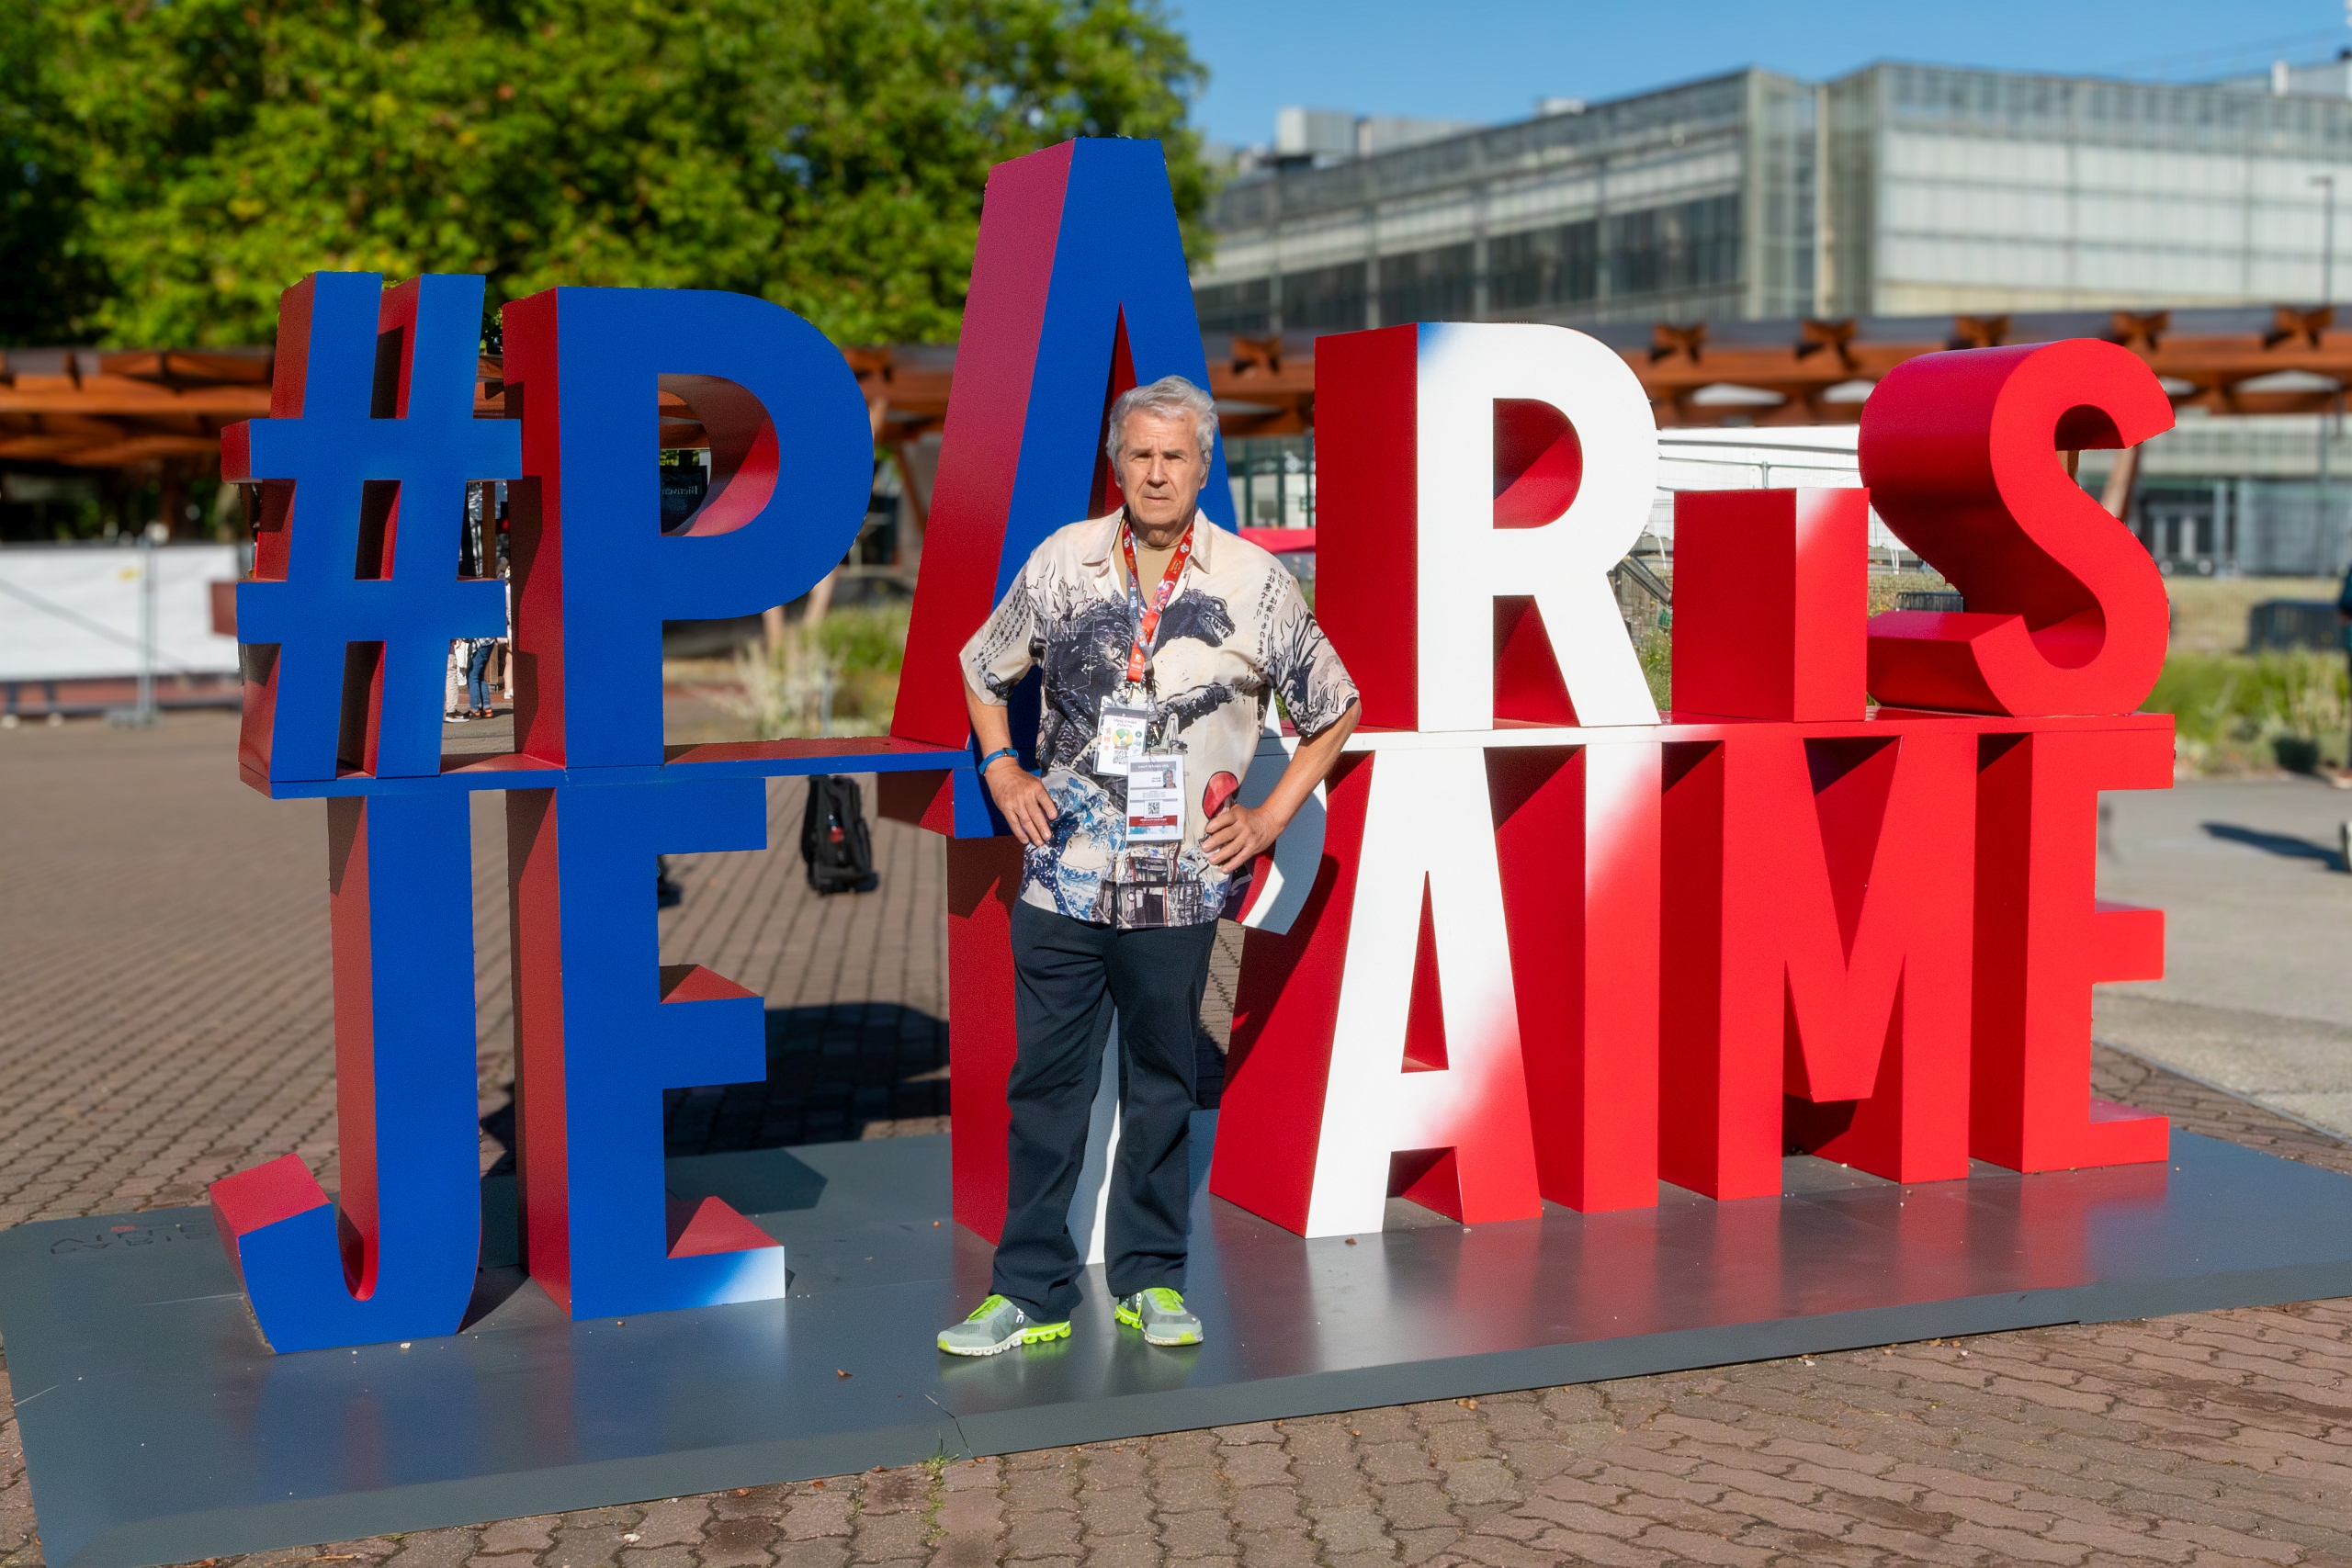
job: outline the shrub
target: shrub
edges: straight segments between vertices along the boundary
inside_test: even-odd
[[[2343,655],[2311,649],[2294,649],[2253,655],[2174,651],[2143,709],[2175,716],[2181,761],[2202,772],[2226,773],[2275,767],[2274,743],[2283,737],[2316,742],[2324,761],[2341,766],[2346,757],[2347,722],[2352,722],[2352,684]]]
[[[750,723],[757,739],[883,733],[895,704],[910,618],[907,605],[853,606],[832,612],[813,627],[798,622],[788,626],[784,640],[773,648],[754,645],[737,655],[736,670],[742,694],[729,705]]]

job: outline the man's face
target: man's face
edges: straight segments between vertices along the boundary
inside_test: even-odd
[[[1130,415],[1125,423],[1119,467],[1120,485],[1134,518],[1148,528],[1177,524],[1189,516],[1207,479],[1208,466],[1197,445],[1193,420],[1182,414],[1170,417],[1148,409]]]

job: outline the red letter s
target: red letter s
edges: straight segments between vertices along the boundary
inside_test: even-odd
[[[1900,365],[1881,381],[1865,408],[1860,441],[1860,473],[1885,524],[1965,595],[1965,613],[1894,611],[1872,618],[1869,632],[1869,690],[1883,705],[2030,716],[2126,714],[2143,701],[2161,670],[2169,627],[2165,591],[2154,563],[2131,533],[2075,484],[2056,457],[2058,449],[2132,446],[2172,426],[2171,404],[2153,371],[2132,353],[2110,343],[2085,340],[1926,355]]]

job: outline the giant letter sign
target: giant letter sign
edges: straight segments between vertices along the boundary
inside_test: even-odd
[[[529,1272],[575,1316],[608,1316],[783,1295],[786,1282],[783,1249],[715,1196],[691,1207],[664,1198],[661,1089],[759,1077],[764,1070],[764,1032],[759,998],[700,965],[659,966],[653,903],[644,897],[645,870],[658,852],[761,849],[765,842],[764,791],[756,780],[714,779],[510,793],[508,802],[517,957],[542,978],[517,990],[519,1192]]]
[[[1887,525],[1966,596],[1965,613],[1894,612],[1876,617],[1870,631],[1872,693],[1888,704],[2024,716],[2128,713],[2144,700],[2161,670],[2169,617],[2160,573],[2145,549],[2064,471],[2056,449],[2133,446],[2172,426],[2170,401],[2146,363],[2115,344],[2081,340],[1920,356],[1890,371],[1867,403],[1860,449],[1862,474]]]
[[[1638,540],[1648,515],[1657,463],[1656,428],[1640,384],[1622,359],[1586,334],[1550,325],[1410,325],[1319,339],[1317,374],[1321,485],[1317,614],[1362,688],[1366,723],[1422,730],[1478,731],[1503,718],[1590,726],[1654,725],[1658,716],[1616,616],[1607,574]],[[1465,657],[1492,629],[1501,659]]]
[[[1357,763],[1331,793],[1325,877],[1309,901],[1329,890],[1307,930],[1286,938],[1252,931],[1253,954],[1236,1014],[1243,1041],[1235,1077],[1250,1088],[1226,1101],[1213,1190],[1307,1236],[1376,1230],[1393,1172],[1406,1193],[1465,1223],[1536,1217],[1541,1209],[1500,877],[1488,822],[1485,761],[1476,750],[1397,750]],[[1429,803],[1439,798],[1463,812],[1473,831],[1456,836],[1427,832]]]
[[[1653,724],[1619,678],[1639,675],[1599,575],[1631,541],[1648,508],[1649,439],[1626,434],[1614,376],[1588,374],[1597,344],[1562,329],[1420,326],[1329,338],[1318,344],[1319,614],[1365,693],[1367,761],[1336,787],[1324,876],[1289,934],[1249,937],[1213,1191],[1309,1235],[1372,1224],[1391,1192],[1471,1219],[1469,1171],[1517,1169],[1525,1117],[1542,1197],[1582,1210],[1651,1203],[1657,1177],[1721,1200],[1778,1193],[1791,1145],[1905,1182],[1964,1177],[1972,1156],[2027,1169],[2162,1158],[2165,1125],[2088,1100],[2088,983],[2158,972],[2160,928],[2146,912],[2089,912],[2089,769],[2114,756],[2109,786],[2161,787],[2160,771],[2120,761],[2163,751],[2169,721],[2132,716],[2162,652],[2144,552],[2077,490],[2060,494],[2053,446],[2143,439],[2164,404],[2139,361],[2080,344],[1914,361],[1897,395],[1865,410],[1864,465],[1897,489],[1889,517],[1988,610],[1962,616],[1882,615],[1865,630],[1867,501],[1862,491],[1688,494],[1679,502],[1673,716]],[[1507,917],[1510,971],[1459,955],[1498,885]],[[1392,833],[1380,831],[1383,779],[1424,781]],[[1459,829],[1491,800],[1498,860],[1464,850]],[[1477,1218],[1526,1213],[1527,1190],[1487,1180]],[[2027,737],[1971,713],[2081,716]],[[1439,760],[1455,747],[1487,752],[1486,789]],[[1476,1076],[1458,1077],[1457,1017],[1476,1020]],[[1409,984],[1393,928],[1425,922]],[[1610,486],[1611,460],[1628,448],[1638,494]],[[1865,682],[1919,706],[1867,712]],[[1492,476],[1475,517],[1460,475]],[[1453,943],[1434,856],[1455,888]],[[1513,536],[1551,528],[1562,542],[1535,550]],[[1984,475],[1944,496],[1933,475]],[[1577,523],[1602,530],[1580,554]]]
[[[1665,940],[1682,978],[1664,993],[1662,1173],[1671,1181],[1720,1199],[1778,1192],[1781,1152],[1792,1141],[1894,1179],[1912,1181],[1965,1175],[1969,919],[1966,878],[1944,870],[1967,864],[1973,836],[1973,736],[1949,728],[1813,738],[1788,722],[1728,728],[1720,740],[1669,748]],[[1676,716],[1846,723],[1863,719],[1867,504],[1861,491],[1690,492],[1678,498],[1674,700]]]
[[[380,777],[432,774],[440,769],[439,692],[449,641],[504,633],[501,592],[495,581],[458,582],[454,573],[467,480],[519,476],[518,435],[511,426],[472,419],[477,341],[484,284],[480,277],[424,277],[386,293],[376,275],[323,274],[296,284],[283,302],[271,418],[236,424],[222,434],[223,479],[263,482],[253,581],[238,588],[238,623],[248,678],[240,759],[248,778],[262,784],[333,779],[342,766]],[[390,353],[391,376],[379,376],[379,356]]]
[[[956,767],[961,750],[903,742],[776,741],[669,751],[662,746],[659,639],[662,620],[752,612],[796,598],[837,561],[861,525],[871,468],[865,403],[840,353],[787,310],[739,295],[558,289],[508,308],[508,422],[473,417],[481,279],[425,276],[387,292],[372,276],[318,274],[287,292],[272,416],[224,433],[224,473],[264,482],[256,579],[240,590],[249,692],[240,758],[247,781],[273,795],[328,795],[343,1191],[334,1202],[291,1154],[213,1184],[218,1229],[269,1343],[286,1350],[448,1334],[464,1320],[479,1258],[480,1207],[470,931],[450,916],[472,903],[469,790],[509,789],[523,1226],[530,1270],[574,1316],[605,1315],[783,1295],[783,1247],[718,1200],[669,1202],[662,1168],[662,1088],[757,1076],[764,1062],[759,998],[699,966],[658,967],[645,872],[657,851],[758,848],[766,838],[762,777],[842,767]],[[508,756],[440,755],[442,670],[452,638],[504,631],[502,584],[456,577],[465,482],[495,476],[514,484],[519,749]],[[665,535],[653,480],[661,391],[677,392],[710,435],[717,484],[695,517]]]
[[[1208,376],[1162,152],[1156,142],[1079,141],[997,166],[989,178],[892,734],[941,746],[966,746],[969,734],[957,656],[1035,547],[1052,531],[1117,503],[1102,453],[1108,401],[1127,388],[1176,373],[1205,387]],[[884,781],[883,811],[949,834],[950,954],[957,1100],[977,1120],[954,1146],[956,1214],[960,1222],[993,1241],[1001,1228],[1007,1179],[1003,1095],[1013,1060],[1009,908],[1022,876],[1019,850],[970,769]],[[1014,740],[1034,765],[1037,681],[1034,675],[1013,701]],[[1202,503],[1212,521],[1231,526],[1231,501],[1219,449]]]
[[[1657,500],[1655,421],[1625,361],[1589,336],[1551,325],[1419,323],[1319,340],[1318,615],[1361,687],[1364,718],[1317,801],[1257,869],[1210,1190],[1306,1237],[1376,1230],[1397,1195],[1474,1224],[1655,1204],[1661,1179],[1720,1201],[1777,1194],[1791,1148],[1907,1183],[1963,1178],[1973,1157],[2023,1171],[2164,1160],[2166,1123],[2089,1099],[2090,987],[2162,973],[2163,917],[2094,898],[2098,793],[2169,784],[2170,719],[2137,713],[2163,659],[2165,595],[2144,551],[2066,478],[2058,448],[2137,443],[2169,423],[2168,402],[2143,363],[2114,345],[2075,342],[1926,355],[1888,374],[1863,412],[1860,490],[1679,496],[1671,702],[1661,716],[1610,583]],[[563,288],[506,310],[505,422],[473,417],[480,279],[317,275],[287,292],[271,415],[224,434],[224,475],[264,487],[254,581],[240,590],[248,686],[240,768],[270,797],[327,796],[343,1190],[332,1197],[291,1154],[214,1184],[219,1231],[269,1343],[280,1351],[452,1333],[467,1312],[480,1235],[469,932],[469,791],[507,791],[523,1247],[529,1272],[575,1317],[781,1297],[785,1248],[726,1202],[666,1197],[661,1091],[761,1071],[761,999],[702,965],[662,965],[644,875],[655,853],[762,846],[767,778],[875,770],[887,813],[946,835],[956,1219],[991,1240],[1002,1228],[1014,994],[1008,919],[1026,866],[976,775],[957,652],[1045,536],[1119,501],[1102,446],[1110,400],[1142,379],[1209,377],[1160,150],[1149,143],[1078,141],[1000,166],[990,179],[892,736],[665,747],[658,652],[662,620],[746,614],[796,599],[842,557],[866,504],[872,432],[842,355],[789,311],[731,294]],[[439,755],[439,673],[450,639],[502,630],[499,585],[455,576],[464,484],[511,480],[519,739],[508,755]],[[1966,595],[1964,612],[1866,615],[1871,506]],[[664,532],[653,477],[666,395],[708,435],[716,486],[695,514]],[[1724,1209],[1723,1258],[1770,1255],[1776,1210]],[[1294,742],[1274,724],[1243,791],[1262,800]],[[1220,454],[1203,502],[1213,524],[1232,521]],[[1578,1311],[1616,1301],[1610,1281],[1577,1280]]]
[[[328,804],[338,1134],[343,1183],[338,1212],[295,1154],[212,1183],[213,1217],[271,1344],[281,1351],[447,1333],[458,1325],[474,1288],[480,1237],[473,942],[469,926],[449,917],[449,897],[471,886],[471,835],[463,795],[342,797]]]
[[[1981,746],[1977,801],[1975,1031],[1970,1149],[1979,1158],[2026,1171],[2163,1160],[2168,1126],[2163,1118],[2086,1099],[2092,982],[2162,978],[2164,927],[2160,912],[2102,903],[2093,896],[2098,796],[2101,789],[2168,787],[2173,761],[2168,733],[2145,729],[1987,735]]]
[[[1913,1181],[1965,1176],[1970,924],[1965,868],[1973,837],[1973,736],[1917,731],[1884,738],[1807,739],[1791,727],[1763,725],[1713,742],[1669,747],[1666,940],[1680,981],[1666,987],[1661,1091],[1666,1106],[1661,1175],[1718,1200],[1779,1192],[1786,1093],[1801,1108],[1791,1119],[1822,1152],[1893,1179]]]
[[[1580,1212],[1651,1206],[1658,1173],[1658,991],[1662,747],[1630,727],[1576,748],[1500,747],[1486,751],[1522,1058],[1527,1077],[1540,1189],[1546,1198]]]
[[[514,526],[519,581],[517,750],[573,768],[658,765],[662,761],[660,635],[662,620],[753,615],[774,604],[778,588],[816,581],[842,558],[862,525],[871,484],[868,414],[846,362],[820,333],[786,310],[744,296],[691,291],[553,288],[507,309],[509,397],[520,406],[526,469]],[[647,524],[658,515],[658,388],[681,393],[713,437],[712,492],[674,535]]]

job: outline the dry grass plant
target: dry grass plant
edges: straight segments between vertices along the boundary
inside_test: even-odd
[[[818,623],[790,622],[777,644],[745,647],[734,659],[734,671],[740,694],[727,701],[728,709],[749,724],[756,739],[876,735],[887,730],[902,666],[909,615],[904,604],[838,608]]]

